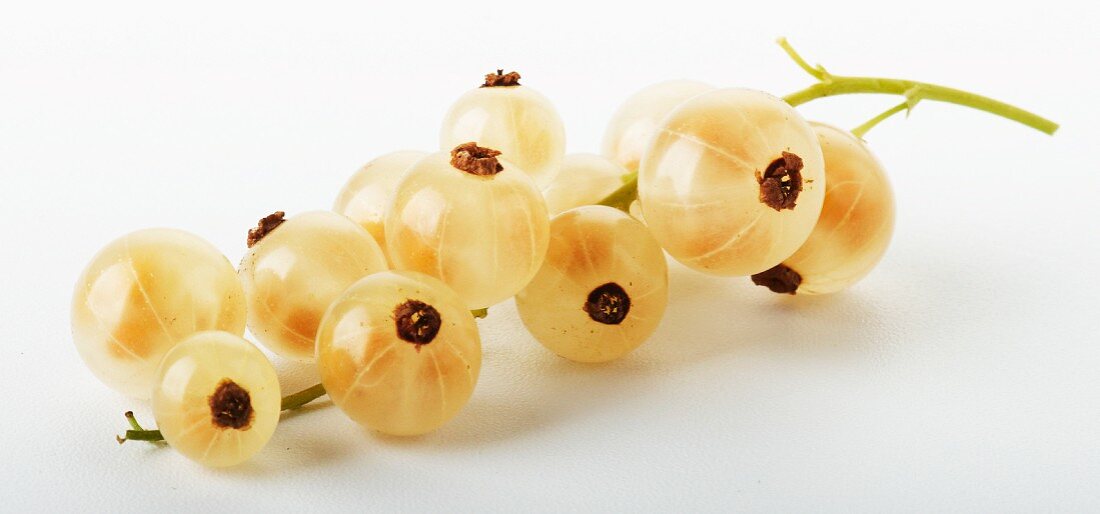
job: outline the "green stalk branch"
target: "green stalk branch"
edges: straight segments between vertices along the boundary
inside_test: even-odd
[[[126,411],[125,416],[131,428],[125,432],[125,436],[116,436],[117,443],[122,444],[130,440],[136,441],[159,442],[165,441],[162,433],[158,430],[146,430],[138,422],[132,411]],[[282,398],[281,405],[282,412],[300,408],[326,394],[323,384],[317,384],[306,389]]]
[[[881,122],[895,114],[905,111],[909,111],[912,107],[910,102],[906,101],[878,115],[857,127],[851,130],[851,133],[857,137],[862,139],[865,134]]]
[[[326,394],[325,387],[321,384],[317,384],[304,390],[282,398],[281,405],[281,410],[285,411],[297,409],[317,399]]]
[[[623,185],[597,203],[597,205],[602,205],[612,207],[623,211],[629,213],[630,206],[637,197],[637,188],[638,174],[634,172],[626,174],[622,177]]]
[[[784,37],[777,42],[799,67],[818,80],[819,82],[783,98],[794,107],[818,98],[849,94],[889,94],[905,96],[910,104],[923,100],[938,101],[969,107],[980,110],[1015,121],[1045,133],[1052,135],[1059,127],[1057,123],[1033,113],[994,99],[953,88],[910,80],[868,77],[831,75],[821,66],[810,66],[793,48]]]

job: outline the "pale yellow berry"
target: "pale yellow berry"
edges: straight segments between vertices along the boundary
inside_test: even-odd
[[[679,261],[696,270],[723,276],[751,275],[769,269],[794,253],[810,234],[820,213],[826,184],[821,149],[812,127],[785,101],[762,92],[745,89],[720,89],[698,95],[677,107],[663,122],[641,162],[638,193],[647,225],[665,250]]]
[[[560,172],[544,192],[549,213],[554,215],[573,208],[597,203],[623,185],[623,178],[630,173],[624,168],[602,156],[591,154],[572,154],[565,157]]]
[[[584,362],[602,362],[619,358],[642,344],[658,326],[666,308],[668,278],[666,262],[662,249],[641,223],[619,210],[602,206],[585,206],[564,212],[551,220],[551,242],[543,266],[531,282],[515,299],[522,321],[540,343],[564,358]]]
[[[248,303],[248,327],[260,342],[283,357],[304,361],[314,360],[316,331],[325,310],[347,287],[369,274],[388,269],[386,259],[371,235],[359,225],[342,215],[327,211],[314,211],[296,215],[279,224],[251,247],[243,259],[239,271]]]
[[[194,334],[169,352],[159,367],[153,399],[153,410],[157,425],[166,442],[174,449],[188,458],[207,466],[218,467],[232,466],[249,459],[267,444],[278,423],[281,407],[281,392],[275,369],[265,355],[251,343],[236,335],[224,332],[211,331]]]
[[[775,268],[753,277],[754,281],[777,292],[795,294],[828,294],[847,288],[867,275],[881,259],[889,244],[893,233],[895,214],[894,195],[885,170],[863,141],[845,130],[821,123],[812,123],[820,142],[824,158],[827,187],[820,217],[813,231],[801,248]]]
[[[405,171],[415,162],[427,155],[424,151],[397,151],[379,157],[369,162],[356,172],[342,188],[333,206],[333,211],[343,215],[358,223],[370,233],[385,253],[384,218],[386,208],[391,200],[397,184]]]
[[[365,278],[353,285],[329,308],[318,334],[318,364],[322,382],[335,404],[351,418],[362,425],[392,435],[418,435],[435,430],[454,417],[469,400],[477,381],[481,364],[481,347],[477,327],[464,302],[452,291],[436,279],[414,272],[383,272]]]
[[[618,109],[612,117],[603,137],[602,154],[632,172],[637,172],[641,158],[651,139],[657,132],[662,121],[672,110],[685,101],[697,95],[715,89],[708,84],[689,80],[672,80],[651,85],[630,96]]]
[[[157,366],[164,355],[181,340],[196,332],[207,330],[221,330],[242,335],[245,328],[245,301],[241,284],[231,264],[216,248],[199,237],[183,231],[168,229],[147,229],[132,233],[110,243],[97,254],[84,270],[76,284],[71,309],[72,334],[79,353],[92,372],[107,385],[125,394],[140,398],[150,398]]]
[[[558,171],[565,152],[565,131],[561,118],[552,104],[546,97],[526,85],[518,85],[518,74],[511,80],[512,74],[489,75],[485,85],[467,92],[452,105],[443,122],[440,140],[442,149],[448,151],[458,145],[468,142],[476,142],[480,145],[501,151],[507,160],[529,175],[540,189],[548,186]]]
[[[471,310],[488,307],[512,296],[526,285],[542,263],[548,241],[548,215],[543,197],[528,177],[509,161],[498,161],[494,150],[463,144],[450,153],[442,152],[425,157],[408,170],[397,188],[391,210],[386,214],[386,231],[387,243],[394,268],[417,271],[436,277],[456,291]]]

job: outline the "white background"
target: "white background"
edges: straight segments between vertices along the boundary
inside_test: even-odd
[[[176,2],[172,4],[5,2],[0,9],[0,313],[0,386],[4,400],[0,430],[0,510],[162,511],[321,510],[453,510],[1083,511],[1100,509],[1100,279],[1097,68],[1096,8],[1037,3],[1019,9],[933,2],[799,5],[775,2],[541,2],[449,3],[446,7],[402,0],[335,6]],[[222,472],[201,468],[166,448],[114,443],[128,408],[151,424],[148,405],[121,397],[97,382],[78,358],[68,331],[68,303],[77,274],[100,246],[129,231],[150,226],[174,226],[203,235],[236,261],[243,255],[245,230],[268,211],[328,208],[342,182],[363,162],[396,148],[435,149],[439,121],[450,102],[496,67],[513,68],[556,103],[567,125],[570,151],[597,151],[605,122],[622,99],[645,84],[683,77],[786,94],[810,83],[772,42],[780,34],[835,73],[899,76],[955,85],[1019,104],[1064,124],[1055,138],[976,112],[930,102],[875,129],[867,139],[893,175],[900,210],[894,243],[879,269],[851,291],[827,298],[782,298],[739,279],[715,279],[672,265],[668,316],[652,340],[626,359],[604,366],[579,366],[553,356],[528,337],[509,302],[482,321],[485,367],[475,396],[458,418],[435,434],[409,440],[384,437],[359,429],[328,403],[285,418],[269,446],[247,465]],[[892,97],[850,97],[819,101],[802,109],[808,117],[851,127],[897,102]],[[310,384],[310,371],[279,363],[286,391]]]

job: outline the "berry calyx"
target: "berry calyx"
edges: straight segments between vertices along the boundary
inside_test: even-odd
[[[257,227],[253,228],[248,231],[247,242],[247,247],[251,248],[259,242],[268,234],[281,225],[285,220],[285,211],[277,211],[257,221]]]
[[[219,384],[215,391],[208,399],[213,423],[220,428],[243,430],[247,430],[250,426],[254,415],[249,392],[230,379],[224,378]]]
[[[762,174],[757,172],[756,177],[760,187],[760,201],[777,211],[794,208],[799,194],[802,190],[802,175],[803,161],[798,155],[784,151],[779,158],[770,163]]]
[[[439,330],[442,323],[441,315],[434,307],[418,300],[410,299],[394,308],[394,317],[397,334],[402,340],[419,345],[427,344],[433,341]]]
[[[766,287],[773,292],[783,294],[795,295],[802,280],[801,275],[792,269],[783,264],[779,264],[763,272],[752,275],[751,279],[754,284]]]
[[[583,308],[592,320],[603,324],[612,325],[620,324],[627,317],[631,304],[629,296],[621,286],[613,282],[609,282],[595,288],[589,294]]]
[[[480,87],[484,88],[491,87],[504,87],[519,86],[520,74],[514,71],[504,74],[502,69],[498,69],[495,73],[490,73],[486,75],[484,84]]]
[[[451,165],[457,169],[478,176],[492,176],[504,170],[497,158],[502,152],[478,146],[476,142],[469,142],[457,146],[451,152]]]

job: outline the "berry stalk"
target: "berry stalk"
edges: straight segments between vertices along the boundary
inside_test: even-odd
[[[638,176],[637,172],[632,172],[627,174],[622,177],[623,185],[600,201],[597,205],[602,205],[612,207],[628,213],[631,204],[637,197],[637,184]]]
[[[159,430],[148,430],[142,427],[138,422],[132,411],[126,411],[125,416],[131,428],[125,432],[125,436],[115,436],[120,445],[128,440],[154,442],[161,442],[165,440]],[[281,405],[282,412],[300,408],[326,394],[323,384],[317,384],[306,389],[282,398]]]
[[[819,98],[849,94],[889,94],[905,96],[910,109],[919,101],[924,100],[945,102],[977,109],[1018,122],[1052,136],[1059,127],[1057,123],[1031,112],[991,98],[958,89],[912,80],[869,77],[832,75],[820,65],[812,66],[797,53],[785,38],[779,38],[778,43],[797,65],[820,82],[782,98],[794,107]]]

